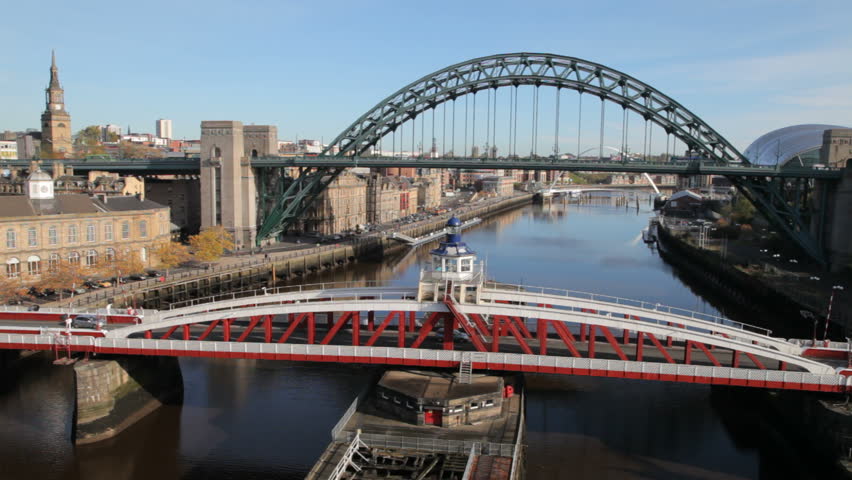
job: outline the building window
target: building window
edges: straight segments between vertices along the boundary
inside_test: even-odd
[[[129,239],[130,235],[130,226],[129,222],[125,221],[123,223],[122,221],[121,231],[121,235],[122,239]]]
[[[31,247],[37,247],[38,245],[37,231],[35,227],[30,227],[27,232],[28,242],[28,246]]]
[[[8,229],[6,233],[6,238],[7,248],[11,249],[15,249],[17,244],[17,239],[16,232],[12,229]]]
[[[16,258],[10,258],[6,263],[6,271],[7,277],[12,278],[17,278],[20,274],[20,261]]]
[[[470,410],[474,410],[479,408],[479,403],[477,402],[472,402],[470,405]]]
[[[69,263],[73,265],[79,265],[80,261],[80,256],[78,252],[71,252],[68,259]]]
[[[143,263],[147,263],[147,249],[144,247],[142,247],[140,251],[140,258]]]
[[[68,243],[76,243],[78,239],[78,233],[77,226],[75,225],[69,225],[68,228]]]
[[[494,400],[486,400],[484,403],[484,405],[485,407],[489,407],[494,405]]]
[[[104,240],[107,241],[113,241],[113,224],[111,223],[107,223],[105,224],[104,225]]]
[[[143,220],[139,222],[139,233],[141,238],[146,238],[147,236],[147,221]]]
[[[94,250],[89,250],[86,255],[85,261],[85,265],[88,267],[93,267],[97,265],[97,252]]]
[[[28,267],[28,271],[29,275],[40,275],[41,271],[41,261],[40,257],[36,256],[30,256],[27,263]]]
[[[57,245],[58,243],[58,234],[57,227],[55,226],[50,226],[48,230],[48,241],[49,245]]]
[[[96,228],[95,224],[87,224],[86,229],[86,241],[89,242],[95,242],[96,240]]]
[[[466,258],[468,259],[461,259],[461,272],[468,272],[472,271],[472,259]]]
[[[115,253],[114,249],[110,248],[107,248],[105,252],[105,260],[107,263],[111,263],[114,261],[115,257]]]
[[[49,260],[48,267],[48,271],[52,272],[56,271],[58,267],[60,262],[60,258],[59,254],[54,253],[50,255]]]

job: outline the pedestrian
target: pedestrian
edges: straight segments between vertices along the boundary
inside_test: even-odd
[[[63,319],[67,330],[71,330],[70,329],[72,325],[72,320],[69,314],[65,313],[62,317]]]
[[[265,261],[267,261],[268,263],[269,259],[269,254],[267,253],[264,254]]]

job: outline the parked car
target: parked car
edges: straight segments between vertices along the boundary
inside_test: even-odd
[[[163,273],[155,270],[150,270],[152,271],[148,271],[147,274],[150,277],[158,277],[163,276]]]
[[[112,286],[112,283],[109,281],[101,281],[97,283],[97,285],[103,288],[108,288]]]
[[[146,276],[141,274],[132,274],[134,275],[130,275],[129,278],[131,280],[138,281],[147,279],[146,278]]]
[[[101,288],[99,284],[94,281],[87,280],[82,284],[86,287],[90,289],[96,289]]]
[[[72,328],[96,328],[103,325],[103,321],[94,315],[88,314],[81,314],[72,319]]]

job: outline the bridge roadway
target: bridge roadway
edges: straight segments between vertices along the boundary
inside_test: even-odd
[[[112,314],[104,331],[59,328],[56,323],[63,313],[80,314],[60,309],[28,313],[10,306],[0,311],[0,348],[81,351],[99,353],[270,359],[444,367],[457,367],[463,361],[472,362],[475,369],[524,371],[836,392],[850,391],[847,364],[848,345],[837,343],[816,347],[803,342],[771,337],[769,331],[718,317],[639,301],[561,290],[487,283],[481,290],[478,303],[416,302],[417,289],[400,287],[333,288],[329,285],[289,287],[246,296],[231,295],[194,301],[172,310],[142,312],[142,316]],[[444,332],[434,331],[443,324]]]
[[[641,161],[617,162],[604,158],[597,160],[568,160],[545,158],[472,158],[452,157],[434,158],[412,157],[384,157],[330,156],[257,157],[251,159],[252,167],[259,168],[301,167],[313,168],[324,167],[404,167],[429,168],[549,170],[615,172],[659,174],[712,175],[799,178],[840,179],[843,170],[832,168],[822,168],[818,169],[788,165],[782,168],[701,160],[666,162],[653,162]],[[134,172],[138,174],[199,174],[201,162],[199,158],[178,158],[122,159],[90,158],[60,160],[67,166],[73,167],[75,171],[102,170],[116,172]],[[31,160],[8,160],[0,162],[0,166],[27,168]],[[41,167],[50,170],[55,160],[43,159]]]

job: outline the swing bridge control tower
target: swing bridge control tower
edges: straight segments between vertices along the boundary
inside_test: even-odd
[[[443,301],[448,296],[463,303],[478,303],[485,270],[484,263],[477,261],[476,254],[461,239],[462,222],[454,216],[447,221],[447,235],[438,248],[431,251],[431,261],[421,270],[420,275],[417,298],[418,302]]]

